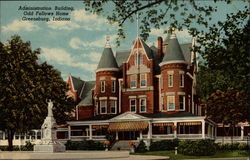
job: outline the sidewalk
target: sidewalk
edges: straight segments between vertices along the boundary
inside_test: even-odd
[[[167,157],[157,156],[153,156],[133,155],[129,155],[129,151],[69,151],[62,153],[43,153],[31,152],[33,151],[28,152],[22,151],[24,152],[19,151],[15,151],[11,152],[2,151],[1,153],[0,151],[0,160],[6,159],[17,160],[67,160],[166,160],[170,159]]]

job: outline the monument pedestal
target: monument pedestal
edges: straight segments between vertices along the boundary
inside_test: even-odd
[[[65,148],[64,144],[62,144],[57,141],[56,130],[56,122],[53,116],[52,107],[53,109],[53,104],[50,100],[48,103],[48,115],[44,121],[44,122],[41,128],[42,132],[42,139],[41,143],[34,146],[34,151],[37,152],[51,152],[49,153],[56,152],[65,152],[66,148]]]
[[[35,145],[34,147],[34,151],[37,152],[51,152],[49,153],[58,152],[65,152],[65,146],[59,143],[57,144],[49,144],[45,145],[47,144],[43,144]]]

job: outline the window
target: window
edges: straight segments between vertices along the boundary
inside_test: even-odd
[[[160,103],[160,111],[164,110],[164,96],[161,96]]]
[[[132,112],[136,112],[136,99],[130,99],[130,111]]]
[[[138,52],[134,53],[134,65],[137,66],[137,57],[138,59],[137,55],[138,57],[137,53]]]
[[[146,112],[146,98],[142,98],[141,100],[140,98],[140,112]]]
[[[105,80],[101,80],[101,92],[104,93],[105,91]]]
[[[147,83],[146,77],[147,79],[146,74],[140,74],[140,86],[142,87],[146,87]]]
[[[114,93],[116,90],[116,81],[115,80],[111,80],[111,91]]]
[[[143,57],[141,53],[139,53],[138,57],[139,55],[138,60],[139,58],[138,65],[144,64],[143,63]]]
[[[99,101],[95,100],[95,114],[98,115],[98,102]]]
[[[116,105],[117,101],[115,100],[111,100],[110,103],[110,113],[116,114]]]
[[[106,107],[107,101],[105,100],[100,100],[100,111],[101,109],[100,113],[103,114],[107,113],[106,112]]]
[[[173,74],[171,73],[172,74],[168,74],[168,87],[173,87]]]
[[[163,77],[161,75],[160,80],[160,89],[163,89]]]
[[[132,88],[136,88],[136,75],[130,75],[130,87]]]
[[[179,74],[180,78],[180,85],[179,83],[180,87],[184,87],[184,73],[181,73]]]
[[[175,105],[174,100],[175,100],[174,96],[167,96],[167,102],[168,110],[175,110]]]
[[[179,108],[180,110],[184,110],[185,108],[185,96],[183,95],[179,95]]]

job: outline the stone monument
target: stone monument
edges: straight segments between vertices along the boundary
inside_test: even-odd
[[[65,152],[65,146],[59,142],[57,141],[56,130],[56,122],[53,116],[53,110],[52,112],[53,107],[53,103],[50,99],[47,103],[48,103],[48,114],[45,120],[44,121],[43,125],[41,127],[42,134],[41,143],[34,146],[34,151],[37,152]]]

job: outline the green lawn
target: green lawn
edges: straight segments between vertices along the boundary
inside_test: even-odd
[[[239,154],[243,152],[244,151],[240,151],[237,150],[233,151],[218,151],[215,155],[211,156],[187,156],[180,154],[176,155],[175,156],[174,151],[158,151],[142,153],[137,153],[135,154],[148,155],[169,156],[170,158],[170,160],[188,159],[208,159],[206,160],[213,158],[231,158],[240,157],[244,158],[250,157],[250,154],[246,155],[247,154]]]

